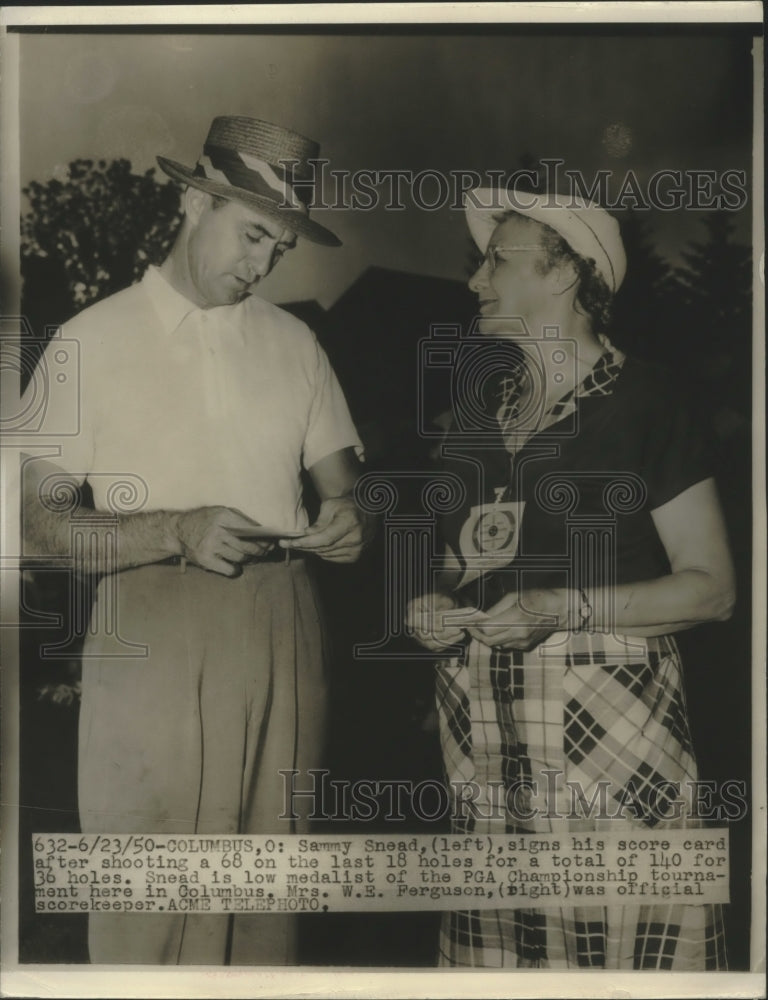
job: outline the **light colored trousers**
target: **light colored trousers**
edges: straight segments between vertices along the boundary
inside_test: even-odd
[[[265,562],[246,565],[240,578],[232,579],[198,569],[159,564],[122,572],[101,582],[92,620],[103,625],[85,641],[79,753],[79,802],[82,831],[87,833],[286,834],[307,830],[306,821],[279,820],[285,809],[284,779],[278,771],[321,766],[326,697],[322,627],[312,582],[302,559],[288,564]],[[91,963],[279,965],[295,963],[295,915],[121,914],[91,914],[88,922]],[[146,655],[127,657],[127,641],[146,645]],[[115,608],[118,638],[108,632]]]

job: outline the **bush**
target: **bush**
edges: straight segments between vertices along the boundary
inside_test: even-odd
[[[150,263],[160,264],[169,251],[181,218],[179,189],[173,184],[157,182],[153,168],[140,175],[132,174],[129,160],[99,161],[76,159],[62,174],[43,184],[33,181],[24,190],[31,208],[21,219],[21,247],[24,313],[57,325],[92,303],[137,281]]]

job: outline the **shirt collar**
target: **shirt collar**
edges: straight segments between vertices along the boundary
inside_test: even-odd
[[[594,365],[583,379],[577,386],[558,401],[553,408],[563,406],[571,399],[576,399],[596,395],[608,395],[612,393],[614,384],[620,373],[625,359],[624,353],[614,347],[610,341],[604,334],[598,336],[605,353],[600,355]]]
[[[567,392],[550,407],[548,411],[539,417],[535,431],[520,434],[515,425],[518,414],[518,399],[527,376],[527,370],[523,362],[503,386],[502,403],[496,415],[500,425],[507,450],[513,452],[519,448],[524,440],[533,433],[538,433],[575,412],[579,399],[599,395],[606,396],[612,394],[615,382],[621,372],[625,357],[603,333],[598,338],[604,351],[580,383]]]
[[[160,319],[162,330],[167,335],[171,335],[191,312],[199,310],[197,306],[174,288],[163,275],[157,267],[150,265],[141,281]]]

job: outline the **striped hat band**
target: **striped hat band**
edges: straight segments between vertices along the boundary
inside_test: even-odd
[[[293,188],[293,176],[289,169],[292,165],[291,161],[273,165],[261,158],[243,151],[232,150],[206,143],[203,154],[198,161],[194,171],[195,175],[250,191],[276,201],[280,207],[308,214],[308,204],[312,195],[311,186],[305,183]]]

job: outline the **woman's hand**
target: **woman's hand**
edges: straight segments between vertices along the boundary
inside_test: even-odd
[[[485,614],[482,620],[469,626],[467,630],[471,637],[492,648],[504,650],[529,650],[534,648],[555,632],[568,628],[568,592],[564,590],[547,590],[539,589],[507,594]]]
[[[446,612],[454,611],[457,606],[456,601],[448,595],[434,592],[412,599],[407,606],[405,624],[407,633],[411,635],[422,645],[429,650],[437,652],[445,652],[445,647],[464,641],[466,637],[464,629],[446,619]]]

